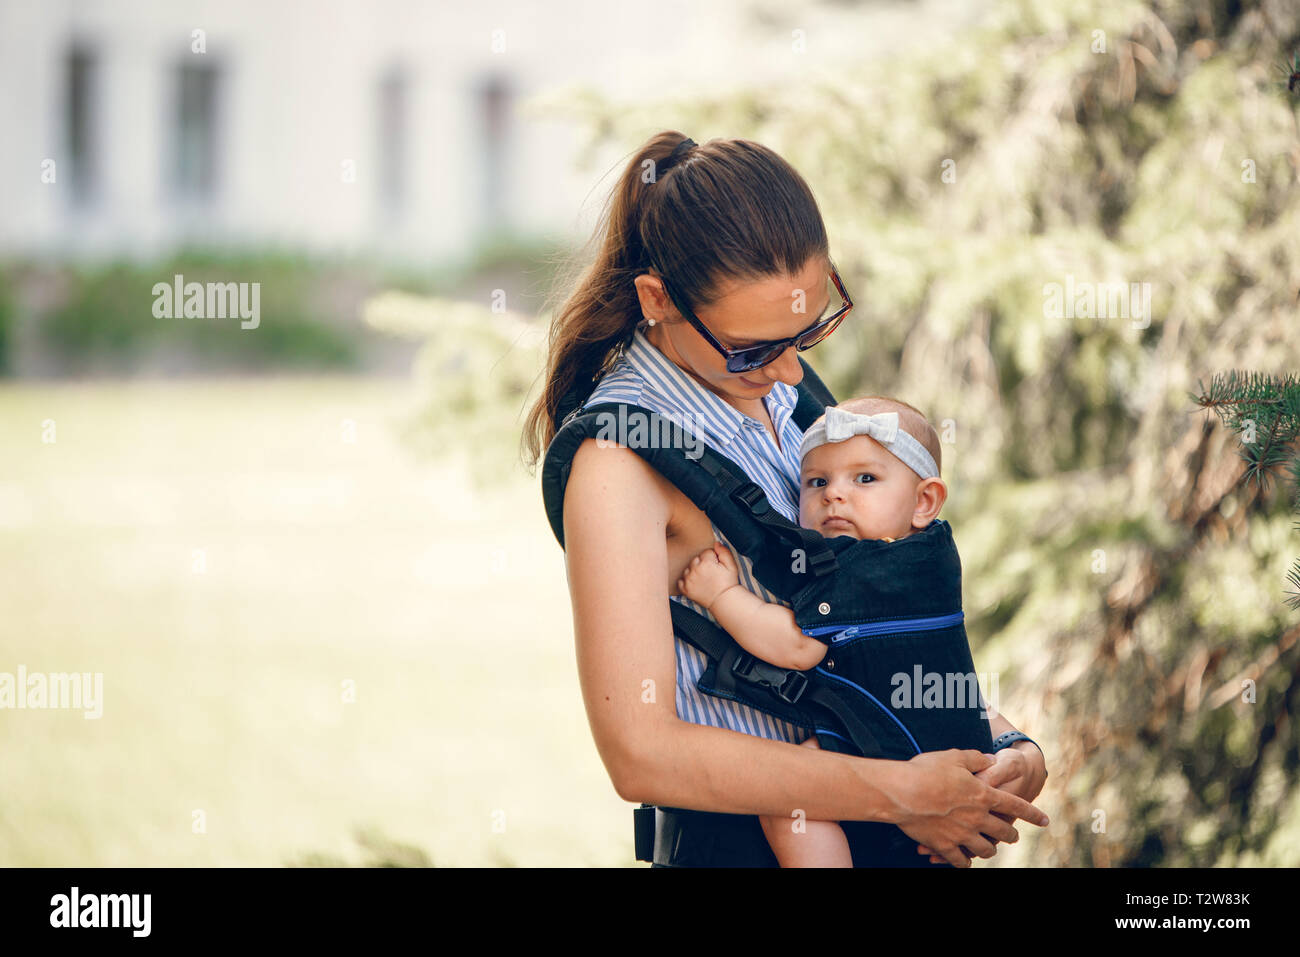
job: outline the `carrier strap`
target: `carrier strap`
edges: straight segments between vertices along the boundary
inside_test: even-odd
[[[808,716],[796,709],[812,704],[819,705],[835,716],[861,753],[868,756],[883,756],[887,754],[876,734],[859,716],[860,703],[855,703],[852,689],[841,689],[825,681],[809,681],[805,672],[780,668],[755,657],[743,649],[730,635],[701,615],[679,602],[669,600],[670,610],[675,633],[716,662],[716,681],[722,691],[733,694],[741,684],[749,686],[750,694],[743,696],[752,701],[755,691],[772,699],[770,712],[786,720],[811,725]]]
[[[794,548],[802,550],[814,578],[820,577],[836,570],[838,563],[834,552],[826,543],[826,538],[813,530],[805,529],[790,522],[772,507],[761,487],[744,476],[738,476],[725,458],[704,455],[699,463],[714,479],[727,495],[746,509],[752,518],[767,530]]]
[[[585,438],[601,438],[609,428],[637,416],[650,424],[649,433],[657,439],[629,446],[679,489],[718,526],[737,550],[750,557],[756,577],[779,595],[797,591],[839,568],[835,551],[817,531],[801,528],[771,507],[762,488],[752,481],[740,466],[705,443],[687,440],[689,434],[670,418],[650,409],[626,402],[603,402],[574,409],[552,442],[543,467],[543,488],[549,520],[558,541],[563,545],[563,500],[573,456]]]

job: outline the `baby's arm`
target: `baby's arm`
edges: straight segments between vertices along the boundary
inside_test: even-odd
[[[818,664],[826,654],[827,645],[804,634],[796,624],[792,610],[780,604],[766,602],[739,584],[738,568],[730,551],[720,543],[702,552],[687,567],[676,585],[684,596],[708,609],[719,623],[745,650],[771,664],[787,669],[808,670]]]

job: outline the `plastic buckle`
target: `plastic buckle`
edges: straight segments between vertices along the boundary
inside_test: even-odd
[[[796,704],[808,686],[808,678],[804,673],[797,671],[789,671],[783,684],[776,692],[786,703]]]
[[[732,666],[731,670],[734,674],[743,678],[749,678],[757,659],[751,654],[742,650],[738,655]]]
[[[838,569],[838,562],[834,552],[828,548],[809,552],[808,559],[814,577],[820,577]]]
[[[757,484],[750,482],[737,489],[732,493],[734,498],[742,504],[754,515],[761,515],[770,510],[770,505],[763,490]]]
[[[748,681],[768,688],[778,697],[787,703],[794,704],[798,701],[808,686],[807,675],[798,671],[788,671],[758,660],[751,653],[741,651],[731,669],[734,674]]]

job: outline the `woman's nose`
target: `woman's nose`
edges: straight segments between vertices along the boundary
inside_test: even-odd
[[[763,368],[769,379],[781,382],[793,387],[798,385],[803,377],[803,370],[799,363],[797,350],[791,345],[776,359]]]

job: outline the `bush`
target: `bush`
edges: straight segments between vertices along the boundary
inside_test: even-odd
[[[349,368],[357,365],[361,330],[329,295],[335,276],[306,261],[272,257],[218,258],[203,255],[183,254],[155,264],[145,265],[121,262],[97,267],[69,267],[59,281],[63,301],[37,319],[38,340],[56,362],[72,373],[96,370],[131,371],[158,363],[194,370],[282,367]],[[242,329],[238,318],[184,318],[180,304],[173,305],[180,318],[158,318],[153,314],[155,283],[171,284],[178,273],[187,282],[259,283],[259,324],[256,328]]]

